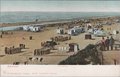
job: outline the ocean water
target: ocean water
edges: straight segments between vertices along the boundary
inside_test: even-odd
[[[57,20],[66,19],[81,18],[96,17],[103,17],[107,16],[105,17],[110,16],[120,16],[120,13],[110,12],[0,12],[0,23],[8,23],[23,22],[28,22],[35,21],[35,19],[39,19],[39,21],[46,21]]]

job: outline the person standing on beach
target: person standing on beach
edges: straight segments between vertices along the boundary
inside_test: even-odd
[[[2,34],[1,33],[0,38],[2,38]]]
[[[43,60],[43,58],[40,58],[40,62],[44,61]]]
[[[107,50],[109,50],[109,48],[110,40],[108,36],[107,39],[105,41],[105,45]]]
[[[105,40],[103,36],[101,42],[102,50],[105,51]]]
[[[113,37],[111,36],[110,41],[110,45],[112,51],[113,49],[114,41],[115,41]]]
[[[115,58],[114,60],[114,65],[118,64],[117,63],[117,60]]]

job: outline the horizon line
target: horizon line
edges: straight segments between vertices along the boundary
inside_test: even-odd
[[[119,14],[120,11],[0,11],[1,12],[118,12]]]

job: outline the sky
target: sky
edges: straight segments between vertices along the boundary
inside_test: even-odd
[[[98,0],[90,1],[82,1],[84,0],[80,1],[76,0],[77,1],[68,0],[70,1],[65,0],[59,1],[55,0],[49,1],[51,0],[44,0],[46,1],[42,0],[1,0],[1,5],[0,3],[1,9],[2,12],[7,11],[38,11],[47,12],[45,11],[54,12],[120,12],[120,1],[96,1]]]

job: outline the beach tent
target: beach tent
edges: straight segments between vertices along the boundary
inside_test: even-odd
[[[94,35],[100,37],[105,37],[106,36],[106,32],[101,30],[96,30],[95,32],[94,30]]]
[[[74,43],[70,43],[69,46],[69,52],[78,52],[80,49],[78,44]]]
[[[60,47],[58,47],[58,49],[61,53],[61,51],[65,52],[69,51],[69,47],[65,46],[64,47],[62,46]]]
[[[94,32],[98,31],[98,28],[92,28],[88,30],[88,33],[93,34],[94,34]]]
[[[31,30],[29,28],[29,26],[23,26],[23,30],[27,31]]]
[[[68,34],[70,35],[74,35],[72,36],[77,35],[79,34],[79,33],[77,29],[75,28],[71,28],[73,29],[68,30]]]
[[[92,25],[91,23],[87,23],[87,27],[89,26],[93,26]]]
[[[68,30],[68,32],[69,35],[77,35],[81,33],[85,32],[85,29],[81,27],[75,27]]]
[[[35,26],[29,26],[30,31],[33,31],[34,27]]]
[[[115,35],[119,33],[119,31],[115,30],[113,30],[113,34]]]
[[[89,28],[88,33],[93,34],[94,32],[94,30],[93,29],[90,29]]]
[[[36,24],[30,24],[32,25],[27,25],[23,26],[23,30],[27,31],[38,32],[43,29],[44,29],[45,26],[44,25]]]
[[[33,27],[32,31],[35,32],[36,32],[40,31],[40,27]]]
[[[87,23],[86,25],[88,30],[92,28],[92,24],[91,23]]]
[[[36,32],[40,31],[40,27],[38,26],[23,26],[23,30],[28,31]]]
[[[57,34],[64,34],[64,29],[63,28],[59,28],[56,30]]]
[[[74,35],[75,33],[75,29],[71,28],[73,29],[69,29],[68,32],[69,35]]]
[[[85,34],[85,39],[92,39],[92,35],[90,34]]]

